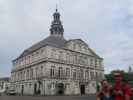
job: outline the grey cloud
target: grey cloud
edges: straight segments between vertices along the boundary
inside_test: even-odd
[[[55,9],[56,4],[58,4],[58,7],[61,14],[61,19],[63,23],[65,31],[65,36],[67,39],[74,38],[81,38],[87,42],[89,46],[105,59],[104,61],[105,65],[106,73],[117,67],[118,69],[121,65],[121,68],[125,70],[127,65],[133,63],[133,62],[126,60],[126,64],[122,59],[132,58],[132,52],[133,46],[132,48],[133,39],[132,30],[133,32],[132,26],[133,4],[132,0],[109,0],[111,1],[103,0],[65,0],[0,0],[0,44],[0,56],[3,58],[0,58],[0,76],[4,76],[8,73],[10,76],[10,70],[12,66],[11,61],[21,53],[25,49],[37,42],[48,36],[53,13]],[[125,52],[124,50],[129,51]]]

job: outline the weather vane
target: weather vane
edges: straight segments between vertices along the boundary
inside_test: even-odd
[[[58,5],[56,3],[56,13],[58,10]]]

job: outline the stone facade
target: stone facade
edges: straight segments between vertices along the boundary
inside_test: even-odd
[[[77,39],[65,40],[63,34],[64,30],[60,20],[60,15],[57,10],[56,11],[53,16],[54,16],[54,20],[52,23],[50,31],[50,36],[34,45],[31,47],[25,50],[17,59],[13,60],[13,66],[11,74],[11,82],[14,86],[18,94],[33,95],[74,95],[87,94],[91,94],[96,92],[96,81],[102,79],[104,76],[103,61],[104,60],[100,57],[92,50],[90,48],[85,42],[80,39]]]

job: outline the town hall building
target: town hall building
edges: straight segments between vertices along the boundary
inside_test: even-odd
[[[64,29],[62,23],[60,19],[60,14],[57,9],[53,15],[53,19],[50,30],[50,34],[48,37],[25,50],[24,50],[22,54],[14,60],[12,61],[13,63],[13,67],[11,73],[11,83],[14,87],[15,91],[19,94],[28,95],[79,95],[84,94],[84,95],[96,93],[96,81],[100,80],[104,77],[103,58],[99,57],[82,39],[74,39],[66,40],[64,36]]]

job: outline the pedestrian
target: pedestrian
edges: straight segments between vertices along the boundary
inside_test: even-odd
[[[114,76],[114,79],[115,83],[113,87],[113,90],[114,100],[130,100],[131,94],[130,96],[131,92],[131,89],[128,83],[124,83],[123,80],[123,73],[119,71],[118,71],[116,72],[115,72],[113,76]]]
[[[96,96],[96,100],[113,100],[112,93],[112,89],[111,85],[106,81],[108,80],[102,80],[101,83],[101,88],[99,92],[98,92]]]

